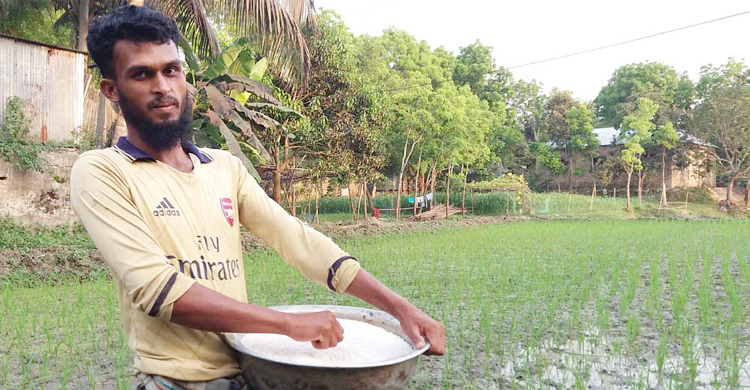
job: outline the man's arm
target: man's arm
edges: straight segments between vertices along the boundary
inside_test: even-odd
[[[260,306],[244,303],[233,299],[199,284],[195,284],[173,304],[171,321],[180,325],[192,328],[215,332],[254,333],[273,333],[286,335],[297,341],[310,341],[315,348],[323,349],[336,346],[343,338],[343,329],[333,314],[329,311],[301,314],[294,314],[284,313]]]
[[[445,352],[445,328],[443,324],[434,320],[418,309],[407,300],[391,290],[363,269],[360,269],[346,291],[346,293],[357,297],[389,313],[399,320],[404,331],[418,349],[424,346],[424,336],[429,340],[431,347],[428,353],[442,356]]]
[[[301,314],[282,313],[265,307],[240,302],[198,284],[194,285],[174,303],[171,321],[187,327],[216,332],[253,333],[273,333],[286,335],[298,341],[311,341],[314,347],[322,349],[336,346],[343,338],[343,330],[333,314],[329,311]],[[424,336],[431,342],[431,348],[427,353],[441,355],[445,353],[445,327],[422,312],[405,299],[388,288],[362,268],[345,292],[363,300],[391,314],[399,320],[404,331],[418,349],[424,346]]]
[[[358,262],[327,237],[292,217],[280,206],[268,197],[238,160],[233,158],[238,178],[238,198],[240,222],[251,232],[275,250],[285,262],[297,268],[309,279],[340,293],[347,292],[388,312],[399,320],[405,332],[417,346],[424,342],[423,337],[428,337],[432,346],[431,353],[442,354],[445,349],[445,330],[443,325],[435,321],[378,281],[368,273],[363,271]]]

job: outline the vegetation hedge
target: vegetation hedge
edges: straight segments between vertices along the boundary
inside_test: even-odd
[[[508,203],[511,213],[513,213],[515,202],[515,209],[517,214],[521,204],[517,203],[518,197],[516,193],[492,193],[488,192],[484,193],[474,193],[473,196],[467,192],[466,199],[466,206],[469,211],[475,214],[489,215],[498,214],[505,214],[506,206],[506,195],[508,198]],[[340,213],[350,213],[350,205],[348,197],[326,197],[319,200],[319,213],[325,214]],[[373,202],[376,208],[383,209],[390,209],[395,208],[396,202],[396,194],[384,194],[373,197]],[[450,202],[452,206],[461,208],[462,193],[458,193],[451,193]],[[444,204],[446,196],[444,192],[440,192],[435,194],[433,202],[437,204]],[[410,196],[402,195],[401,208],[411,208],[414,204],[407,202]],[[307,201],[298,202],[298,207],[307,208]],[[403,214],[411,214],[411,210],[405,210]],[[314,208],[314,204],[310,205],[312,211]],[[357,200],[359,199],[355,199],[355,208]]]

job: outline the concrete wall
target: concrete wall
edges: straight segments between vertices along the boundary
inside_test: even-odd
[[[70,172],[73,164],[77,159],[78,151],[74,149],[65,149],[52,152],[44,152],[39,155],[44,159],[43,165],[47,171],[43,174],[33,170],[21,171],[6,161],[0,159],[0,216],[9,216],[23,225],[29,226],[40,224],[50,227],[55,227],[69,224],[77,220],[69,201],[70,195],[69,182]]]

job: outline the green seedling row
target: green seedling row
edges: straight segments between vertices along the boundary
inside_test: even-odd
[[[423,357],[409,389],[733,389],[750,387],[750,240],[750,223],[743,220],[713,221],[534,221],[354,239],[341,244],[358,258],[366,269],[447,326],[449,352],[443,357]],[[102,278],[75,285],[41,285],[34,288],[5,288],[0,293],[0,389],[48,388],[53,389],[132,388],[132,357],[121,327],[117,302],[111,282]],[[247,253],[245,263],[249,300],[260,305],[312,304],[364,305],[351,297],[332,294],[324,287],[312,284],[268,250]]]

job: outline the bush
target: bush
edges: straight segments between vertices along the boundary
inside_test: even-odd
[[[28,105],[27,101],[15,96],[8,98],[5,114],[5,118],[0,127],[0,156],[7,161],[13,163],[21,170],[32,169],[43,172],[42,164],[38,154],[40,146],[32,143],[29,134],[31,120],[25,110]]]
[[[474,214],[495,215],[505,214],[506,210],[506,195],[508,198],[508,204],[511,214],[513,214],[514,206],[517,214],[520,209],[520,202],[516,193],[503,193],[499,192],[493,193],[488,192],[484,193],[474,193],[472,198],[467,189],[466,202],[466,206],[469,211],[473,211]],[[350,213],[349,197],[328,197],[319,199],[319,213],[323,214],[344,213]],[[376,208],[385,209],[395,208],[396,202],[396,195],[387,194],[375,196],[373,202]],[[451,205],[455,207],[461,207],[462,193],[459,191],[451,193]],[[435,194],[433,201],[436,204],[444,204],[446,197],[445,192],[439,192]],[[402,209],[414,205],[407,200],[414,195],[402,195],[401,205]],[[306,207],[307,201],[298,202],[299,206]],[[358,199],[354,199],[355,207]],[[404,214],[411,214],[407,210]],[[315,208],[313,203],[311,209]]]

